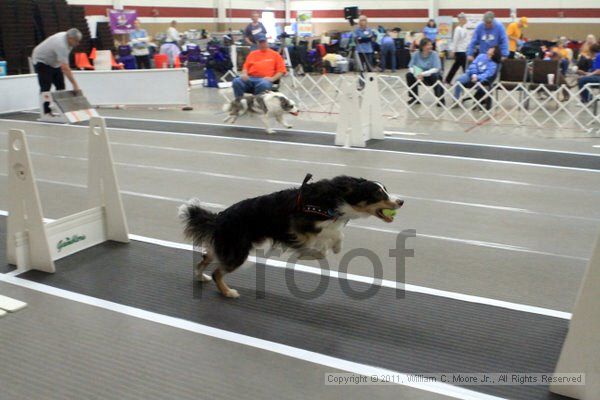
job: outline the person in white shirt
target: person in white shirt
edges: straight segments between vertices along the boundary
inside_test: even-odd
[[[181,38],[179,33],[176,28],[177,24],[177,21],[173,20],[170,27],[168,28],[167,33],[166,41],[167,43],[171,43],[178,44]]]
[[[445,82],[451,84],[453,77],[461,67],[464,73],[466,70],[466,63],[467,59],[466,54],[467,49],[470,39],[469,33],[465,26],[467,22],[466,16],[463,12],[458,15],[458,24],[454,31],[452,46],[452,48],[454,55],[454,62],[446,77]]]
[[[53,84],[57,90],[65,90],[64,74],[71,83],[74,91],[80,91],[79,86],[74,77],[69,65],[69,56],[72,49],[78,45],[82,38],[82,34],[77,28],[72,28],[67,31],[57,33],[47,38],[33,49],[32,56],[32,61],[36,74],[37,74],[41,92],[49,92]],[[49,102],[45,102],[43,106],[45,114],[52,114]]]
[[[167,31],[167,36],[165,42],[161,47],[159,53],[167,55],[169,60],[169,65],[172,66],[175,64],[175,58],[179,56],[181,52],[178,43],[181,38],[179,33],[176,28],[177,21],[173,20],[170,26]]]

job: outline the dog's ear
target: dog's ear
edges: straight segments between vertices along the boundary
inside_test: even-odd
[[[290,102],[287,98],[283,96],[279,96],[281,108],[286,111],[287,111],[293,108],[293,107]]]

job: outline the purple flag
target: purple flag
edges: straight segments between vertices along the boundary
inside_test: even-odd
[[[108,10],[110,26],[113,34],[128,34],[134,30],[133,22],[137,19],[137,10],[124,10],[110,9]]]

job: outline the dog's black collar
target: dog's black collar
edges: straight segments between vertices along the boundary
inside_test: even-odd
[[[320,207],[313,205],[303,205],[303,190],[305,186],[310,180],[313,174],[307,173],[298,192],[296,200],[296,211],[301,212],[318,215],[327,219],[337,220],[342,214],[335,210],[331,209],[326,210]]]
[[[309,213],[318,215],[326,218],[335,220],[341,216],[341,215],[338,211],[330,209],[326,210],[323,209],[319,207],[311,205],[306,205],[302,206],[302,211],[306,213]]]

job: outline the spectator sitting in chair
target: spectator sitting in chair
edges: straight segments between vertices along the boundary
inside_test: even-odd
[[[563,36],[558,39],[557,46],[552,48],[552,51],[558,53],[560,56],[560,67],[563,74],[566,74],[573,54],[571,49],[567,48],[568,42],[569,42],[567,38]]]
[[[586,40],[582,45],[579,52],[579,56],[577,62],[577,75],[586,75],[592,68],[595,55],[591,50],[594,43],[590,44]]]
[[[236,98],[244,97],[244,93],[251,93],[256,95],[271,89],[274,83],[278,80],[286,73],[286,69],[284,61],[280,54],[269,48],[266,36],[262,34],[255,35],[258,45],[258,49],[251,52],[246,58],[241,76],[235,78],[232,84],[234,92]]]
[[[463,84],[461,85],[456,84],[454,91],[454,96],[456,100],[459,100],[463,87],[468,88],[472,87],[479,83],[483,85],[491,83],[496,75],[501,59],[501,52],[500,47],[496,46],[488,49],[487,53],[479,54],[475,60],[469,65],[466,72],[457,79],[457,83]],[[481,93],[477,93],[476,97],[483,94]]]
[[[590,50],[595,56],[593,64],[590,72],[583,76],[578,79],[578,85],[579,89],[583,89],[586,84],[595,84],[600,85],[600,43],[597,43],[591,46]],[[581,93],[581,99],[583,103],[588,103],[591,99],[591,94],[588,89],[584,89]]]
[[[441,63],[439,55],[433,49],[433,45],[431,40],[427,38],[422,38],[419,44],[419,50],[414,52],[409,63],[409,71],[406,76],[408,86],[410,87],[410,91],[408,104],[418,103],[418,86],[417,82],[421,82],[429,86],[433,86],[436,97],[441,98],[440,102],[444,104],[443,95],[443,91],[440,72],[441,68]]]

